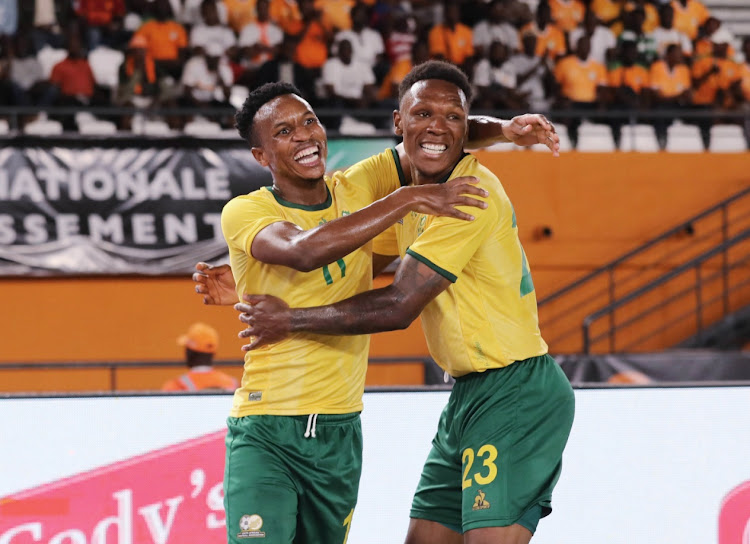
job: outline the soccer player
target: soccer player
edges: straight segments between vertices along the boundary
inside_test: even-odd
[[[237,116],[238,132],[247,140],[257,161],[271,170],[274,185],[231,200],[222,211],[222,230],[229,248],[236,293],[265,292],[281,296],[295,305],[308,306],[332,303],[371,289],[372,261],[370,240],[410,212],[453,216],[459,220],[473,220],[467,212],[456,209],[457,205],[483,207],[487,204],[464,195],[486,196],[487,192],[472,185],[477,180],[461,178],[442,186],[392,188],[391,180],[399,180],[397,151],[389,150],[330,178],[324,177],[327,146],[325,131],[307,102],[289,84],[267,84],[252,93]],[[345,337],[299,334],[247,355],[242,384],[235,394],[226,442],[225,504],[229,542],[262,537],[269,543],[317,542],[344,542],[352,519],[360,477],[362,444],[359,416],[361,410],[369,339],[367,335]]]
[[[396,248],[402,259],[392,284],[325,307],[289,307],[284,301],[268,295],[245,295],[237,308],[248,328],[240,334],[254,339],[242,349],[255,350],[300,334],[357,335],[406,328],[420,313],[431,356],[457,380],[440,422],[413,501],[407,544],[499,543],[528,544],[540,519],[551,512],[551,493],[560,475],[562,455],[574,418],[574,396],[568,380],[549,354],[539,331],[534,287],[525,254],[518,238],[515,212],[498,179],[472,156],[464,153],[471,88],[463,72],[450,65],[432,60],[413,69],[400,86],[399,110],[393,115],[397,134],[403,135],[414,185],[442,184],[458,176],[474,176],[489,194],[487,208],[475,210],[476,220],[469,222],[411,212],[395,229],[395,238],[378,240],[374,251],[386,254]]]

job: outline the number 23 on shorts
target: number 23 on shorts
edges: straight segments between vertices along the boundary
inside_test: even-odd
[[[498,470],[495,463],[498,453],[496,447],[490,444],[486,444],[477,449],[476,456],[473,449],[467,447],[462,454],[463,474],[462,485],[462,489],[466,489],[472,486],[474,481],[480,485],[486,485],[495,480]],[[476,457],[477,461],[481,460],[482,464],[477,471],[472,474],[472,468]]]

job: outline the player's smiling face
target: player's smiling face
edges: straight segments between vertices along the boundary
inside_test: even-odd
[[[327,153],[327,139],[325,130],[309,104],[302,98],[293,94],[286,94],[275,98],[262,106],[255,115],[253,128],[260,144],[252,148],[253,154],[260,164],[269,167],[275,178],[279,177],[316,182],[323,178],[325,172]]]
[[[403,136],[405,149],[420,178],[419,183],[433,182],[450,172],[462,155],[468,124],[468,106],[465,94],[456,85],[443,80],[429,79],[416,82],[404,97],[399,110],[393,114],[397,134]]]

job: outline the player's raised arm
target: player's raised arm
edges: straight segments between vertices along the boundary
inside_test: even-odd
[[[414,257],[406,254],[396,273],[393,283],[386,287],[366,292],[331,305],[311,308],[290,308],[280,299],[266,295],[243,295],[244,302],[235,305],[235,309],[240,312],[240,320],[248,326],[238,335],[243,338],[254,337],[253,342],[242,347],[243,351],[248,351],[264,345],[277,342],[294,332],[308,332],[320,334],[343,335],[367,334],[407,328],[421,312],[426,305],[451,285],[451,281]]]
[[[452,179],[449,183],[411,187],[402,187],[389,195],[354,213],[331,221],[312,229],[306,230],[290,222],[275,222],[262,229],[254,238],[251,249],[254,258],[265,263],[286,266],[301,271],[311,271],[342,258],[362,246],[412,211],[431,215],[452,217],[470,222],[474,217],[460,210],[456,206],[472,206],[482,209],[486,208],[486,202],[469,196],[487,197],[487,191],[474,185],[479,181],[472,177]]]
[[[521,146],[529,146],[537,144],[543,144],[551,150],[554,156],[559,156],[560,144],[559,136],[556,132],[553,124],[547,120],[545,116],[540,114],[523,114],[508,120],[503,120],[488,116],[469,116],[468,136],[466,144],[466,149],[478,149],[491,146],[497,143],[509,142]]]

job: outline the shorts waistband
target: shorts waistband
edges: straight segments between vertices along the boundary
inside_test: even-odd
[[[335,414],[318,414],[316,419],[317,425],[331,425],[345,423],[353,421],[359,418],[361,412],[353,412],[355,413]],[[273,416],[276,417],[287,417],[294,420],[307,423],[309,415],[296,415],[294,416]]]
[[[497,367],[488,369],[482,372],[472,372],[459,377],[455,378],[456,382],[466,382],[471,381],[480,377],[484,374],[506,370],[514,368],[517,368],[517,365],[530,362],[541,361],[551,356],[547,354],[542,355],[532,357],[522,360],[515,361],[503,367]]]

